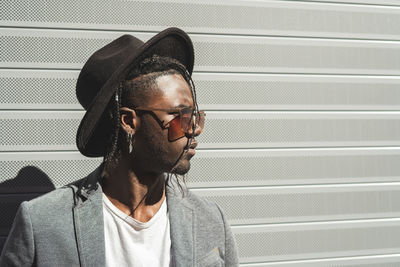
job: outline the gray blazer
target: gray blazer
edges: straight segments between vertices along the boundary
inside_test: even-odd
[[[67,186],[62,187],[35,199],[21,204],[14,221],[12,229],[4,246],[0,259],[0,266],[105,266],[105,260],[104,227],[102,205],[102,191],[99,183],[100,167],[85,178]],[[167,204],[169,212],[172,248],[172,259],[176,267],[201,266],[238,266],[237,251],[233,236],[225,217],[217,205],[194,195],[189,191],[183,198],[180,191],[173,184],[167,187]]]

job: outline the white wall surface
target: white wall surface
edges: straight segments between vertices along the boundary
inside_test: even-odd
[[[231,224],[238,244],[241,266],[400,266],[400,0],[300,1],[243,1],[92,0],[3,0],[0,27],[1,34],[0,75],[0,247],[6,238],[15,212],[20,202],[82,177],[96,167],[101,160],[82,157],[75,147],[75,134],[83,112],[75,97],[75,82],[80,69],[92,52],[126,32],[146,40],[162,29],[172,26],[180,27],[189,33],[194,43],[196,55],[194,76],[200,106],[208,111],[205,131],[199,138],[200,145],[187,180],[192,189],[222,206]]]

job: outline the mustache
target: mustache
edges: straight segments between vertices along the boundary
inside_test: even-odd
[[[184,149],[185,150],[189,150],[191,148],[193,149],[197,147],[198,143],[197,142],[194,138],[189,138],[191,139],[188,139],[187,143]]]

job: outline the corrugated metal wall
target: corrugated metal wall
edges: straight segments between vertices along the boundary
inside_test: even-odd
[[[217,202],[224,208],[237,239],[242,266],[400,266],[400,0],[274,1],[206,1],[52,0],[2,0],[1,24],[0,103],[0,245],[4,242],[19,202],[84,176],[97,166],[101,159],[84,158],[75,148],[75,132],[83,113],[75,98],[74,86],[80,68],[92,52],[127,31],[145,40],[166,27],[177,26],[189,32],[194,42],[196,53],[195,80],[201,106],[208,111],[206,130],[199,139],[200,145],[189,178],[189,184],[196,192]]]

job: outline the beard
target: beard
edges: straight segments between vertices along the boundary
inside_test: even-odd
[[[183,175],[187,173],[190,169],[190,159],[194,156],[188,152],[188,150],[182,147],[180,152],[173,147],[167,139],[160,138],[161,134],[153,131],[154,127],[149,121],[142,120],[142,124],[137,134],[140,138],[140,143],[136,143],[136,148],[140,148],[138,150],[134,149],[133,153],[139,164],[140,165],[151,171],[159,173],[169,173]],[[139,155],[136,153],[140,150]],[[155,127],[159,127],[157,124]],[[150,121],[154,119],[151,118]]]
[[[173,168],[172,168],[170,172],[174,174],[181,175],[187,174],[190,169],[190,162],[188,159],[184,159],[183,156],[177,161],[177,162]]]

